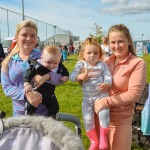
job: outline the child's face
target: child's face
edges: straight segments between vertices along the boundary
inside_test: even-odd
[[[50,70],[52,70],[58,67],[59,61],[60,63],[61,54],[58,54],[54,55],[47,52],[43,52],[42,57],[42,65],[49,69]]]
[[[98,47],[94,45],[88,45],[90,46],[85,46],[84,55],[83,53],[85,61],[91,65],[94,66],[97,64],[100,59],[100,52]]]

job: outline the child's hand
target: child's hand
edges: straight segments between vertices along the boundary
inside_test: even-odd
[[[77,81],[87,81],[89,78],[87,73],[81,73],[83,74],[79,74],[77,77]]]
[[[27,85],[24,87],[25,93],[31,92],[32,90],[32,85],[28,85],[30,84]]]
[[[85,73],[86,72],[85,68],[81,68],[80,70],[80,74]]]
[[[99,88],[100,92],[107,92],[110,86],[109,84],[103,83],[101,84],[97,84],[97,85]]]
[[[63,76],[63,78],[62,76],[60,80],[64,83],[68,81],[69,77],[67,76]]]

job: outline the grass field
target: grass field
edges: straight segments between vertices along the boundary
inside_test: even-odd
[[[89,145],[89,141],[86,136],[85,133],[85,131],[83,127],[83,124],[81,110],[81,105],[82,97],[81,88],[78,83],[76,83],[68,81],[68,82],[62,85],[56,87],[56,95],[58,99],[60,106],[60,112],[73,114],[74,115],[80,118],[82,127],[82,139],[86,150],[88,150],[87,149]],[[5,96],[2,90],[1,85],[0,87],[0,110],[2,110],[6,112],[8,117],[12,116],[12,104],[10,99],[6,97]],[[73,56],[68,56],[69,63],[65,63],[65,65],[68,69],[70,73],[73,70],[74,66],[77,61],[77,55],[71,55]],[[150,55],[144,55],[144,57],[143,57],[147,64],[147,83],[150,83]],[[74,124],[70,123],[65,123],[67,126],[73,130],[74,130]],[[144,149],[140,148],[133,146],[132,150],[142,150]]]

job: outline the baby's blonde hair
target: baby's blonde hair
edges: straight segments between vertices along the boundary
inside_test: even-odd
[[[44,54],[44,52],[48,52],[48,53],[53,55],[60,54],[61,54],[61,53],[58,47],[53,45],[48,45],[50,46],[46,46],[43,51]]]
[[[100,53],[99,59],[100,58],[101,59],[103,55],[101,47],[97,40],[97,38],[93,37],[90,37],[86,38],[83,44],[80,52],[79,57],[80,60],[84,60],[84,53],[86,49],[86,45],[87,46],[93,45],[97,47]]]

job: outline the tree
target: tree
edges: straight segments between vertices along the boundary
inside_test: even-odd
[[[95,23],[94,22],[94,27],[92,27],[92,29],[94,32],[94,34],[90,33],[90,37],[96,37],[99,43],[103,42],[102,41],[102,37],[104,36],[103,30],[101,26]]]

